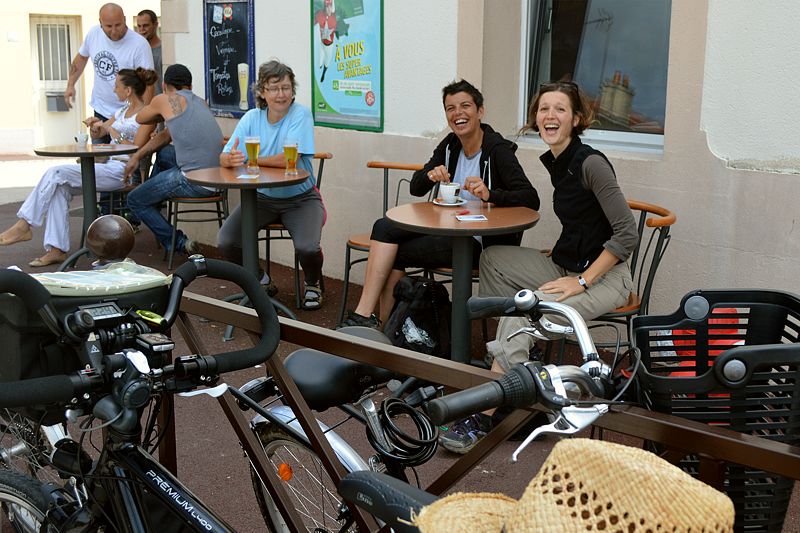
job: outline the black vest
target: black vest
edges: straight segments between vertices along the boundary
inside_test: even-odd
[[[574,272],[583,272],[603,251],[603,245],[613,236],[613,230],[593,192],[584,188],[582,182],[582,164],[589,155],[598,154],[608,161],[604,154],[584,144],[576,137],[558,158],[554,159],[550,151],[539,158],[550,173],[552,184],[554,188],[553,201],[554,210],[562,225],[562,232],[553,249],[552,258],[557,265]]]

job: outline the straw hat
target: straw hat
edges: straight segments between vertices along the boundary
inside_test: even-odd
[[[586,439],[568,439],[558,442],[536,476],[529,484],[519,502],[502,495],[457,493],[437,501],[421,510],[414,523],[422,533],[492,532],[519,533],[523,532],[618,531],[703,531],[708,533],[729,532],[733,530],[734,510],[731,500],[724,494],[699,481],[650,452],[609,442]]]

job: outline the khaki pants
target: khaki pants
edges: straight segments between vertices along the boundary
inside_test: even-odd
[[[480,296],[510,296],[522,289],[533,289],[540,300],[551,301],[558,299],[559,294],[545,294],[535,289],[547,282],[565,276],[578,276],[577,272],[571,272],[555,264],[547,254],[535,249],[512,246],[492,246],[483,251],[480,261]],[[587,322],[626,303],[633,287],[630,271],[626,263],[620,263],[594,282],[588,289],[561,302],[574,308]],[[528,354],[534,343],[534,338],[527,335],[520,335],[507,342],[506,336],[529,324],[525,317],[502,317],[499,323],[496,340],[487,344],[487,360],[495,359],[504,370],[508,370],[511,365],[528,360]],[[556,316],[547,316],[554,322],[564,324],[564,319]]]

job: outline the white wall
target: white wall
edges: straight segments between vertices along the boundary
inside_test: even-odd
[[[768,2],[753,2],[749,0],[710,0],[709,7],[702,121],[702,127],[707,132],[709,147],[714,154],[737,167],[800,173],[800,148],[797,129],[800,115],[797,110],[798,88],[800,84],[800,42],[797,25],[800,15],[800,4],[794,0],[776,0]]]
[[[800,80],[797,41],[789,32],[791,22],[799,19],[800,5],[784,0],[752,9],[746,0],[673,0],[671,27],[664,154],[653,155],[607,151],[626,196],[667,207],[678,215],[667,254],[658,274],[651,308],[652,312],[671,312],[685,293],[696,288],[733,287],[783,288],[796,292],[797,266],[800,262],[796,199],[800,197],[800,178],[798,174],[795,96]],[[522,1],[451,0],[436,2],[386,0],[385,5],[385,76],[386,84],[385,133],[378,134],[318,127],[315,131],[317,149],[335,154],[326,167],[322,190],[328,213],[323,239],[326,276],[342,277],[344,246],[349,234],[369,231],[373,221],[381,215],[381,172],[364,168],[367,160],[425,162],[446,128],[440,100],[440,88],[457,76],[478,77],[487,102],[486,121],[509,137],[518,129],[520,93],[519,73]],[[301,80],[300,102],[308,104],[309,4],[258,0],[256,41],[259,61],[275,55],[292,64]],[[539,160],[543,146],[522,143],[516,155],[542,197],[541,222],[524,236],[524,245],[550,248],[561,230],[551,207],[552,186]],[[202,14],[193,1],[162,0],[162,9],[173,3],[185,2],[190,16],[181,22],[189,33],[175,36],[179,59],[202,65]],[[273,259],[291,265],[292,250],[289,244],[273,249]],[[215,243],[216,231],[210,225],[200,239]],[[364,267],[357,267],[352,279],[360,282]],[[300,36],[292,39],[289,27]],[[223,127],[232,129],[232,120]]]

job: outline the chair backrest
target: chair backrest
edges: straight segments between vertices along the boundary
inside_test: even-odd
[[[674,213],[668,209],[652,204],[635,200],[628,200],[628,204],[637,219],[637,225],[638,239],[637,244],[628,262],[631,270],[632,277],[635,283],[636,292],[640,299],[639,314],[647,314],[651,292],[656,273],[670,240],[670,227],[677,221]]]
[[[315,159],[318,161],[317,175],[316,180],[316,186],[319,190],[321,188],[324,166],[326,160],[332,159],[333,155],[328,152],[316,152],[313,157]]]
[[[367,168],[378,168],[383,169],[383,213],[385,214],[388,209],[388,200],[389,172],[391,170],[399,170],[415,172],[423,168],[423,164],[412,164],[392,162],[374,161],[367,161]],[[399,188],[401,183],[411,181],[406,178],[402,178],[398,184],[398,187],[395,200],[395,205],[398,201],[399,197]]]

